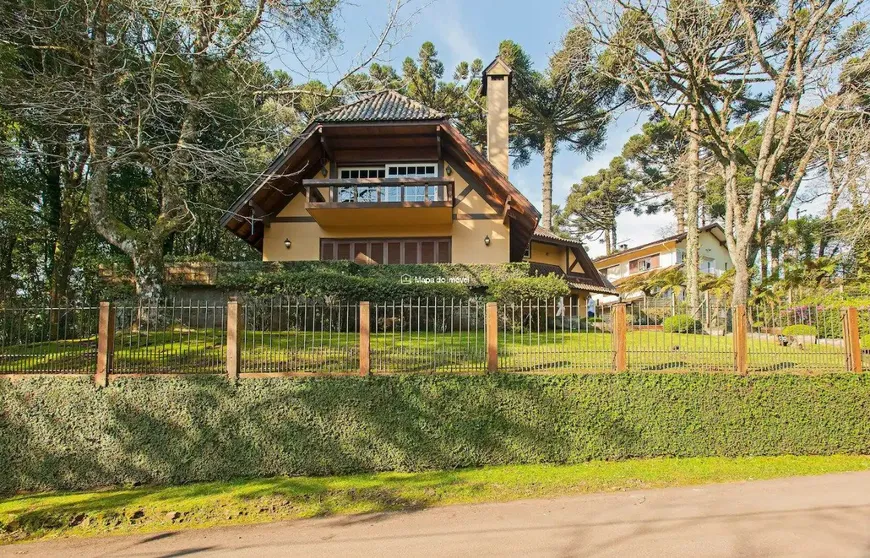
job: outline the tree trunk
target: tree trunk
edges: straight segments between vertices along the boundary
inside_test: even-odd
[[[550,230],[552,225],[552,197],[553,175],[553,162],[555,146],[555,138],[551,131],[544,132],[543,151],[542,206],[542,217],[540,223],[541,229]]]
[[[750,266],[747,263],[745,258],[738,258],[734,260],[735,271],[733,292],[732,297],[732,305],[735,306],[739,304],[746,304],[749,298],[750,276],[749,270]]]
[[[604,235],[604,239],[606,255],[611,255],[613,252],[611,238],[611,233],[609,229],[605,229],[603,235]]]
[[[768,246],[767,238],[764,236],[765,224],[765,215],[763,209],[759,215],[758,241],[759,249],[759,260],[760,280],[763,282],[768,278],[769,274]]]
[[[688,304],[692,315],[697,311],[700,305],[699,290],[699,240],[698,219],[700,168],[700,128],[697,109],[690,105],[689,109],[690,117],[690,130],[687,150],[688,168],[686,190],[686,248],[687,260],[685,272],[687,287]]]
[[[614,219],[612,222],[610,238],[611,244],[611,252],[615,252],[618,248],[617,228],[616,221],[614,215]]]
[[[674,212],[676,221],[676,233],[679,234],[686,232],[686,198],[684,189],[678,181],[672,191],[672,200],[674,208]]]

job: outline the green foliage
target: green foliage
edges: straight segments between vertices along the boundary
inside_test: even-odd
[[[867,335],[863,335],[860,339],[860,346],[863,348],[870,349],[870,334],[865,334]]]
[[[569,295],[571,290],[565,280],[552,274],[530,277],[509,279],[496,284],[491,290],[492,297],[498,302],[516,303],[531,300],[551,300]]]
[[[701,331],[700,323],[691,316],[683,314],[678,314],[673,316],[668,317],[663,320],[662,324],[664,332],[673,333],[693,333]]]
[[[393,265],[387,266],[362,265],[351,262],[313,262],[308,262],[219,264],[217,270],[217,287],[224,290],[246,293],[252,295],[286,295],[313,298],[329,298],[352,301],[366,300],[376,302],[421,297],[466,298],[490,285],[518,278],[528,278],[529,263],[502,264],[498,265],[468,264]]]
[[[793,324],[782,329],[782,334],[788,336],[816,336],[818,333],[818,328],[814,326],[806,324]]]
[[[849,454],[870,454],[870,375],[834,374],[819,376],[772,375],[743,377],[730,374],[641,374],[529,375],[494,374],[483,376],[396,376],[345,378],[247,380],[234,387],[221,378],[180,379],[154,378],[118,380],[107,388],[97,389],[89,379],[37,378],[0,384],[0,494],[23,490],[78,489],[135,483],[181,483],[249,477],[343,474],[366,471],[410,471],[521,463],[580,463],[588,460],[662,456],[727,456]]]

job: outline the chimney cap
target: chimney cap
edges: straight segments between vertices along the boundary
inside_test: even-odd
[[[487,84],[489,76],[507,76],[508,80],[508,86],[510,86],[510,77],[513,71],[504,61],[501,57],[497,56],[484,70],[482,76],[481,93],[482,97],[487,95]]]

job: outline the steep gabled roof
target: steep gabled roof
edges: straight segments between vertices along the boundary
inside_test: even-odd
[[[439,120],[445,118],[444,114],[419,103],[394,91],[386,90],[366,97],[355,102],[335,108],[322,114],[315,118],[316,121],[325,122],[358,122],[391,121],[428,120]]]
[[[581,242],[561,237],[546,229],[537,227],[533,233],[531,241],[565,247],[573,252],[577,261],[581,267],[584,273],[573,273],[563,274],[571,287],[597,293],[610,294],[618,294],[613,284],[596,269]],[[549,264],[532,263],[532,267],[540,269]],[[552,266],[560,271],[559,266]]]
[[[262,249],[265,223],[278,214],[293,196],[303,191],[302,180],[314,177],[332,157],[329,151],[344,138],[369,134],[383,144],[395,138],[431,144],[432,153],[443,153],[444,157],[451,157],[467,169],[485,190],[485,195],[490,204],[502,209],[503,217],[511,221],[510,251],[512,260],[520,260],[540,216],[539,212],[518,189],[483,156],[450,122],[447,116],[395,92],[384,91],[327,112],[315,118],[297,138],[275,158],[268,168],[230,207],[220,221],[223,225],[258,249]]]

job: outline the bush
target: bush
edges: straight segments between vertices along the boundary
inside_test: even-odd
[[[862,336],[860,340],[860,347],[870,349],[870,334],[869,334]]]
[[[497,284],[489,291],[491,295],[497,302],[514,303],[532,300],[550,300],[570,295],[570,289],[565,280],[551,273],[550,275],[508,279]]]
[[[675,333],[694,333],[702,331],[700,323],[689,315],[682,314],[678,314],[664,319],[662,324],[664,332]]]
[[[782,334],[788,336],[817,336],[818,330],[815,326],[804,324],[793,324],[782,329]]]
[[[590,460],[666,456],[713,456],[870,454],[870,375],[832,374],[822,376],[702,374],[626,374],[436,376],[244,380],[235,388],[221,378],[150,378],[117,380],[107,388],[96,388],[89,379],[35,378],[0,384],[0,494],[24,490],[79,489],[134,483],[176,483],[285,475],[323,475],[375,471],[410,471],[524,463],[578,463]]]

